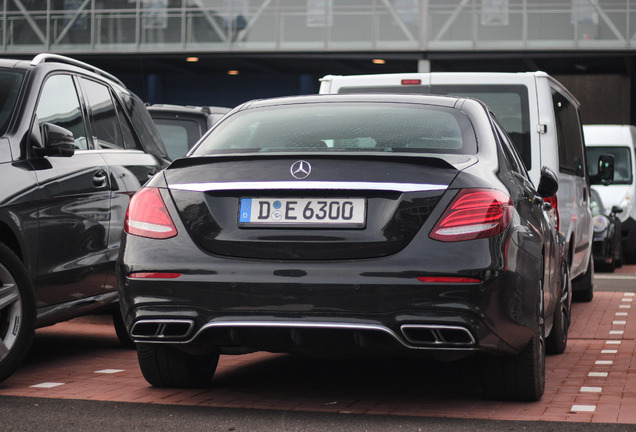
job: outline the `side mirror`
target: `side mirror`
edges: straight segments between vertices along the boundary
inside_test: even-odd
[[[611,213],[616,214],[622,213],[623,211],[624,210],[620,207],[616,205],[614,205],[611,209]]]
[[[604,185],[608,185],[613,183],[614,173],[614,155],[610,154],[604,154],[599,156],[598,163],[598,181]]]
[[[72,132],[60,126],[50,123],[45,123],[40,126],[43,146],[34,148],[37,155],[41,157],[46,156],[50,156],[69,157],[74,155],[75,147],[74,137]]]
[[[558,188],[558,178],[554,172],[547,167],[543,167],[541,171],[540,179],[539,184],[537,190],[538,194],[543,198],[547,198],[556,195]]]

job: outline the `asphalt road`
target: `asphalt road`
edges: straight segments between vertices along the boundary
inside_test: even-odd
[[[249,431],[270,432],[312,432],[316,431],[343,432],[363,431],[368,432],[403,431],[430,432],[434,431],[473,432],[547,431],[570,432],[604,432],[635,431],[635,425],[584,423],[492,421],[465,419],[361,415],[244,409],[224,409],[220,408],[67,400],[8,397],[0,397],[0,430],[21,432],[36,431],[64,432],[73,431],[130,431],[245,432]]]

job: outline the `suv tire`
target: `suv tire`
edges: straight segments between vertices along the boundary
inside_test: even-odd
[[[36,309],[34,292],[25,267],[15,253],[5,245],[0,243],[0,382],[7,378],[20,364],[26,356],[32,344],[35,331]]]

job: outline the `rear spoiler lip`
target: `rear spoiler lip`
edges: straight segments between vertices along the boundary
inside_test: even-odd
[[[290,153],[261,154],[232,154],[184,157],[176,160],[165,169],[169,170],[190,167],[212,163],[217,163],[249,160],[282,159],[298,160],[303,159],[356,159],[362,161],[385,159],[399,163],[407,163],[415,165],[431,166],[440,168],[462,170],[476,163],[478,159],[477,155],[420,153],[389,153],[367,152],[335,152],[331,153],[303,152]]]

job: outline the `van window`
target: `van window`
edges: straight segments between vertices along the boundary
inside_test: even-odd
[[[585,174],[584,167],[585,157],[583,149],[582,131],[578,109],[571,101],[553,88],[552,95],[555,115],[559,152],[559,168],[561,172],[571,173],[583,177]]]
[[[344,87],[338,88],[338,93],[342,94],[365,93],[376,93],[421,94],[431,94],[430,86],[424,85],[403,85],[399,86],[364,86]]]
[[[337,93],[410,93],[448,95],[478,99],[484,102],[495,115],[511,139],[527,170],[531,170],[531,151],[528,90],[526,86],[520,85],[436,85],[432,86],[422,85],[402,85],[400,86],[373,86],[341,87]]]
[[[598,165],[597,165],[599,157],[604,154],[612,154],[614,157],[614,173],[613,184],[631,184],[633,181],[631,158],[631,152],[629,147],[623,146],[588,146],[586,148],[588,164],[588,172],[590,176],[596,175],[598,172]]]
[[[527,170],[531,170],[531,153],[529,111],[528,88],[522,85],[438,85],[431,88],[433,94],[457,96],[478,99],[485,103],[495,115],[511,139]]]

